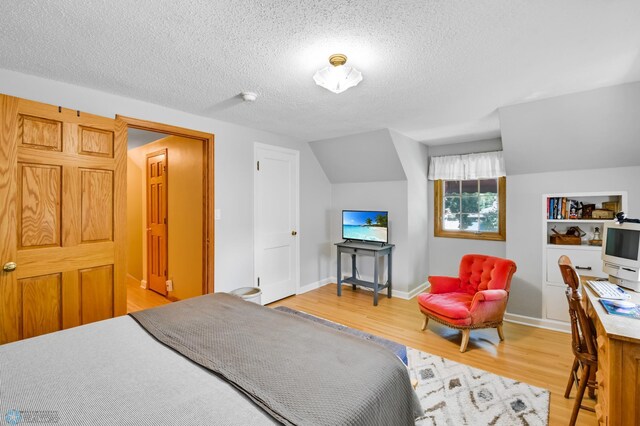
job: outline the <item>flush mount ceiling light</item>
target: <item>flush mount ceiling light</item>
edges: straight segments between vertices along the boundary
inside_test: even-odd
[[[362,73],[354,68],[345,65],[347,58],[344,54],[334,54],[329,57],[330,66],[321,69],[316,72],[313,77],[317,85],[321,86],[334,93],[341,93],[348,89],[357,85],[363,78]]]
[[[241,92],[240,94],[244,102],[254,102],[257,98],[258,95],[256,93],[252,92]]]

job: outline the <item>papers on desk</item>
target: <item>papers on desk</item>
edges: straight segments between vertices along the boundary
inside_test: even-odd
[[[640,305],[636,305],[632,308],[622,308],[615,306],[613,302],[609,300],[604,299],[600,299],[600,302],[609,314],[617,315],[631,318],[640,319]]]

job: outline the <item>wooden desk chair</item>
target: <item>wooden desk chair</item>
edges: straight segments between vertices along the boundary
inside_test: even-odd
[[[577,393],[569,425],[574,426],[579,412],[580,408],[593,412],[594,409],[582,405],[582,401],[586,388],[589,387],[589,396],[594,397],[597,384],[594,377],[597,367],[597,349],[595,328],[591,319],[587,316],[582,303],[582,298],[578,290],[580,280],[579,276],[568,257],[563,255],[559,258],[558,263],[564,282],[567,286],[566,295],[568,302],[571,321],[572,349],[575,357],[564,397],[568,398],[575,382],[577,389]],[[577,374],[581,370],[580,378]]]

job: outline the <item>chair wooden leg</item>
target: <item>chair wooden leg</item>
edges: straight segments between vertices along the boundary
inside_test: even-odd
[[[583,367],[582,376],[580,380],[572,413],[570,421],[568,426],[575,426],[578,414],[581,407],[582,401],[588,381],[591,368],[587,365]]]
[[[590,399],[596,399],[596,389],[597,385],[596,376],[596,368],[592,366],[589,379],[588,390],[588,395]]]
[[[423,332],[427,327],[429,319],[429,317],[425,315],[424,319],[421,329]]]
[[[460,348],[460,352],[464,353],[466,350],[469,341],[470,333],[470,329],[463,329],[462,332],[462,340]]]
[[[573,366],[572,367],[567,385],[564,396],[565,398],[569,398],[570,397],[570,393],[572,389],[575,380],[574,379],[574,375],[578,369],[579,365],[579,362],[577,358],[574,358]]]
[[[500,339],[500,341],[504,341],[504,337],[503,328],[502,324],[501,324],[496,327],[497,329],[498,334]]]

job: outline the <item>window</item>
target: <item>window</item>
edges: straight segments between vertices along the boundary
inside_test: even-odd
[[[434,220],[434,236],[443,237],[505,241],[506,237],[506,202],[505,198],[506,186],[506,177],[488,179],[460,180],[434,180],[434,203],[435,207]]]

